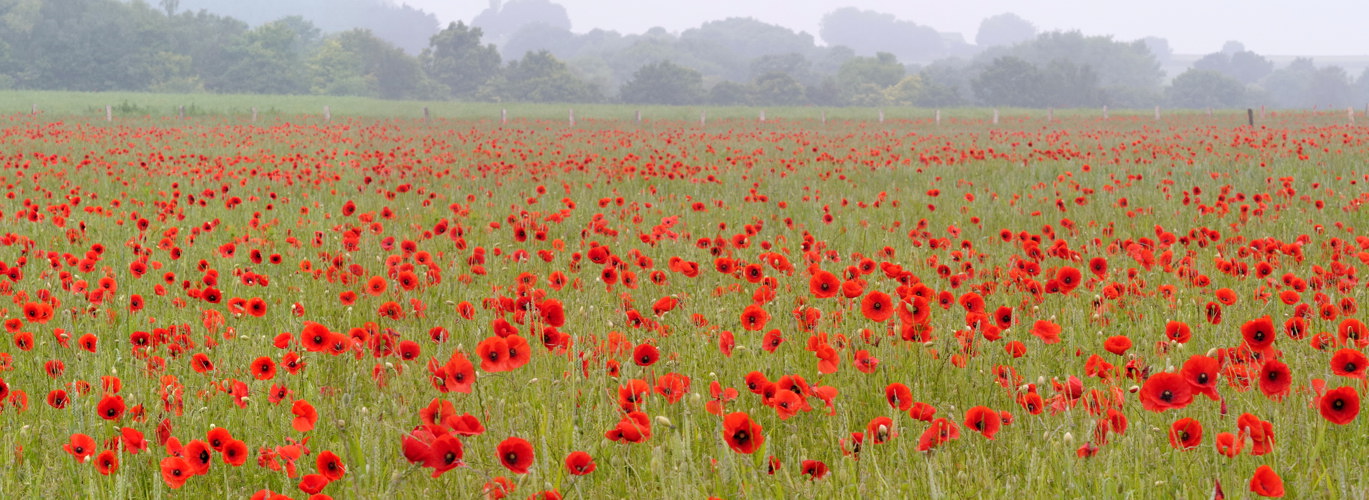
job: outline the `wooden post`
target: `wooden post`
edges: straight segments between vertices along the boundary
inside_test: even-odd
[[[1254,110],[1251,108],[1247,109],[1248,124],[1253,127],[1255,122],[1254,114]]]
[[[106,120],[112,122],[112,106],[110,105],[106,105]]]
[[[424,122],[426,123],[430,122],[430,111],[428,107],[424,105],[423,110],[423,114]]]
[[[821,114],[821,124],[825,126],[827,120],[826,111],[822,109]]]
[[[1262,122],[1265,118],[1265,107],[1266,106],[1262,105],[1260,110],[1259,117]]]
[[[765,112],[763,109],[759,111],[759,116],[758,118],[759,122],[764,122],[766,121]]]
[[[881,108],[878,112],[878,117],[879,123],[884,123],[885,118],[884,116],[884,112]]]
[[[252,107],[252,122],[256,122],[258,118],[258,110],[256,107]]]
[[[575,125],[575,118],[573,108],[569,109],[568,116],[569,125],[572,127],[576,126]]]
[[[36,104],[36,103],[31,105],[31,114],[35,116],[38,112],[38,108]]]
[[[700,113],[700,117],[699,124],[700,122],[700,127],[704,127],[706,124],[706,111],[701,111]]]
[[[996,107],[993,111],[993,116],[992,123],[995,125],[999,124],[999,111]]]
[[[184,120],[185,116],[184,106],[180,105],[179,107],[178,105],[178,118],[182,120]]]
[[[640,109],[636,111],[635,116],[636,122],[639,126],[641,124],[642,120],[642,114]]]
[[[506,125],[507,123],[507,110],[505,109],[501,109],[501,125]]]
[[[1161,119],[1160,108],[1159,106],[1155,106],[1154,111],[1154,117],[1157,122]]]
[[[937,109],[935,112],[935,125],[939,126],[941,122],[941,110]]]
[[[1049,123],[1054,121],[1054,113],[1053,106],[1052,108],[1048,108],[1048,116],[1047,118]]]
[[[330,122],[331,120],[331,114],[330,107],[326,105],[325,105],[323,110],[324,112],[324,119],[325,123]]]
[[[1109,113],[1108,106],[1104,105],[1102,111],[1103,119],[1108,121],[1109,117]]]
[[[1355,124],[1355,118],[1354,107],[1347,107],[1347,116],[1350,124]]]
[[[1206,115],[1209,117],[1213,116],[1212,115],[1212,109],[1211,107],[1207,107],[1206,110]]]

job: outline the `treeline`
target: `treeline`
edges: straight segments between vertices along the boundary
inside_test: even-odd
[[[327,33],[303,17],[292,16],[252,26],[240,20],[203,11],[177,11],[178,1],[163,0],[158,8],[140,0],[0,0],[0,88],[94,91],[133,91],[350,95],[395,99],[444,99],[517,102],[610,102],[689,105],[830,106],[872,106],[1153,107],[1341,107],[1369,102],[1369,70],[1355,78],[1339,67],[1319,67],[1305,58],[1277,70],[1269,60],[1234,43],[1198,61],[1192,68],[1168,82],[1161,65],[1171,57],[1164,40],[1156,38],[1128,42],[1073,32],[1037,33],[1033,25],[1010,13],[985,19],[972,45],[958,35],[941,33],[885,14],[849,8],[837,9],[822,19],[822,46],[811,35],[750,19],[736,18],[714,21],[675,35],[659,28],[627,35],[601,30],[573,34],[564,9],[546,0],[518,0],[493,6],[474,20],[494,33],[459,22],[433,30],[420,21],[415,31],[432,34],[421,48],[406,42],[407,49],[365,28]],[[408,8],[395,15],[432,20]]]

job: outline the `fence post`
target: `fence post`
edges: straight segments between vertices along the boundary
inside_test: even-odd
[[[1108,121],[1109,117],[1109,113],[1108,106],[1104,105],[1102,111],[1103,119]]]
[[[1157,122],[1161,119],[1160,108],[1159,106],[1155,106],[1154,111],[1154,117]]]
[[[827,120],[826,111],[822,109],[821,114],[821,124],[825,126]]]
[[[507,110],[505,109],[501,109],[501,125],[506,125],[507,123]]]
[[[995,125],[999,124],[999,111],[996,107],[993,111],[993,118],[992,123]]]
[[[759,115],[758,118],[759,122],[765,122],[766,120],[765,112],[763,109],[759,111]]]
[[[31,105],[31,115],[36,115],[38,112],[38,108],[36,104],[36,103]]]
[[[1355,121],[1354,107],[1352,106],[1347,108],[1347,116],[1350,124],[1354,125]]]
[[[184,105],[179,105],[178,108],[178,117],[180,120],[184,120],[185,116]]]
[[[1253,108],[1248,108],[1247,111],[1248,124],[1253,127],[1255,122],[1254,113]]]
[[[941,110],[937,109],[935,112],[935,125],[939,126],[941,123]]]
[[[1054,112],[1053,108],[1048,108],[1048,123],[1053,122],[1054,122]]]
[[[706,111],[701,111],[700,114],[700,127],[704,127],[706,124]]]
[[[430,111],[428,107],[424,105],[423,110],[423,114],[424,122],[426,123],[430,122]]]
[[[884,123],[885,118],[884,113],[884,112],[881,108],[878,112],[878,117],[879,123]]]
[[[636,111],[635,118],[638,125],[642,124],[642,114],[640,109]]]
[[[256,107],[252,107],[252,122],[256,122],[258,118],[258,108]]]
[[[112,106],[107,104],[106,107],[106,117],[107,121],[112,122]]]
[[[575,125],[575,118],[573,108],[570,108],[568,113],[568,117],[569,125],[572,127],[576,126]]]
[[[325,123],[331,122],[331,114],[330,107],[326,105],[324,107],[324,119]]]

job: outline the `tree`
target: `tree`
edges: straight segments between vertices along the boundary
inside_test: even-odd
[[[459,21],[451,24],[431,38],[429,48],[425,49],[420,58],[429,76],[439,83],[448,86],[451,96],[460,99],[471,99],[481,87],[498,73],[501,61],[500,55],[493,44],[481,45],[482,32],[480,28],[472,28]]]
[[[215,91],[229,93],[297,94],[307,93],[309,89],[307,67],[304,63],[306,49],[318,35],[318,30],[298,16],[265,24],[249,31],[229,49],[227,69],[214,80],[206,82],[206,87]]]
[[[536,24],[556,29],[569,31],[572,26],[565,7],[547,0],[514,0],[501,4],[496,2],[472,19],[471,26],[481,29],[494,44],[501,45],[526,26]]]
[[[1011,45],[1033,39],[1036,35],[1037,31],[1034,25],[1013,13],[1004,13],[984,19],[981,23],[974,42],[982,47]]]
[[[377,37],[367,29],[355,29],[326,38],[314,53],[308,64],[311,75],[311,92],[317,94],[342,95],[353,95],[394,99],[421,97],[424,77],[416,59],[405,54],[402,49]]]
[[[775,105],[784,106],[799,105],[806,102],[804,86],[798,80],[786,73],[778,72],[771,72],[754,79],[752,85],[754,89],[755,103],[763,105]]]
[[[860,106],[878,106],[884,104],[884,90],[898,83],[906,74],[906,69],[892,53],[881,52],[872,57],[857,57],[847,61],[838,72],[837,79],[843,98],[852,104]]]
[[[549,52],[545,51],[529,52],[520,60],[511,61],[503,73],[503,82],[498,91],[499,97],[504,100],[527,102],[592,102],[600,99],[596,88],[576,76],[565,63],[557,59]]]
[[[1097,79],[1101,104],[1117,106],[1143,106],[1159,100],[1164,74],[1159,63],[1143,41],[1125,42],[1114,41],[1111,37],[1087,36],[1076,31],[1043,33],[1033,40],[1008,47],[991,48],[977,56],[972,64],[977,68],[988,68],[999,58],[1012,56],[1039,68],[1048,66],[1054,60],[1068,61],[1077,67],[1088,67]]]
[[[707,101],[710,105],[727,106],[744,106],[753,104],[753,88],[749,85],[741,83],[729,81],[723,81],[714,85],[709,91]]]
[[[1246,84],[1255,83],[1273,71],[1273,63],[1264,57],[1249,51],[1240,51],[1235,53],[1218,52],[1206,55],[1193,64],[1193,69],[1212,71],[1218,72]]]
[[[985,105],[998,106],[1035,107],[1042,103],[1042,75],[1036,67],[1025,60],[1015,57],[1008,56],[997,58],[972,81],[972,86],[977,97]]]
[[[880,52],[888,52],[903,60],[910,61],[931,61],[947,54],[946,43],[941,34],[930,28],[912,22],[899,20],[892,15],[846,7],[828,13],[822,18],[819,32],[821,37],[829,46],[842,45],[849,47],[858,54],[871,55]]]
[[[1153,56],[1162,63],[1168,62],[1173,57],[1173,51],[1167,39],[1155,36],[1148,36],[1141,39],[1141,40]]]
[[[1216,71],[1197,69],[1190,69],[1175,78],[1167,90],[1167,98],[1170,104],[1177,107],[1197,109],[1206,108],[1236,108],[1245,104],[1245,86],[1239,81]]]
[[[633,77],[620,88],[620,98],[624,103],[643,104],[687,105],[699,103],[703,98],[702,77],[698,71],[666,61],[659,61],[641,67],[634,73]]]
[[[813,52],[817,47],[812,35],[791,30],[782,26],[766,23],[750,18],[732,18],[706,22],[697,28],[686,30],[679,35],[682,42],[706,41],[717,45],[732,56],[741,60],[750,60],[767,55],[788,54],[804,54]]]

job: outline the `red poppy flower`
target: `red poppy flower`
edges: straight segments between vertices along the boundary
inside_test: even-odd
[[[1214,444],[1219,454],[1232,458],[1239,455],[1245,443],[1244,436],[1238,436],[1229,432],[1223,432],[1216,435],[1214,440]]]
[[[888,404],[893,408],[902,412],[908,411],[913,405],[915,401],[912,398],[911,390],[905,385],[901,383],[892,383],[886,387],[885,393]]]
[[[246,461],[249,455],[249,450],[247,445],[244,441],[233,439],[224,443],[222,450],[220,450],[224,462],[235,467],[242,466]]]
[[[118,470],[119,462],[116,453],[112,450],[103,450],[95,459],[95,469],[101,474],[107,476]]]
[[[498,336],[492,336],[483,340],[477,345],[476,352],[481,361],[481,370],[488,372],[502,372],[510,370],[507,358],[509,351],[508,343],[505,339]]]
[[[1355,378],[1363,378],[1367,367],[1369,369],[1369,359],[1361,352],[1357,350],[1349,348],[1342,348],[1333,355],[1330,363],[1332,370],[1336,375]]]
[[[1119,335],[1110,337],[1104,341],[1104,349],[1111,353],[1121,356],[1133,346],[1132,341],[1126,335]]]
[[[84,434],[72,434],[69,439],[69,443],[63,446],[63,449],[72,456],[78,462],[84,462],[95,453],[96,445],[94,440],[91,436]]]
[[[276,371],[276,364],[270,357],[262,356],[255,359],[251,364],[250,371],[257,380],[269,380],[275,377]]]
[[[534,459],[533,449],[530,443],[524,439],[516,437],[510,437],[499,444],[496,449],[498,458],[501,464],[516,474],[526,474]]]
[[[627,443],[636,443],[643,442],[651,437],[650,417],[644,413],[637,411],[632,411],[625,414],[614,427],[605,433],[605,439]]]
[[[190,464],[181,457],[171,456],[161,460],[160,464],[161,474],[164,481],[171,489],[179,489],[192,476]]]
[[[918,451],[926,451],[942,444],[959,438],[960,434],[959,428],[954,422],[944,418],[937,418],[930,423],[932,424],[919,438]]]
[[[1185,407],[1192,402],[1192,387],[1181,375],[1164,372],[1160,372],[1147,379],[1141,388],[1138,395],[1143,407],[1148,410],[1158,412]]]
[[[316,458],[316,467],[319,474],[325,477],[330,481],[340,480],[345,476],[346,468],[339,457],[331,451],[324,451]]]
[[[1256,470],[1250,482],[1250,491],[1260,496],[1267,497],[1283,497],[1285,493],[1283,482],[1277,473],[1267,465],[1261,465]]]
[[[987,439],[992,440],[1001,427],[1002,421],[998,413],[990,408],[983,406],[975,406],[966,411],[965,423],[965,427],[979,432]]]
[[[124,400],[122,396],[112,395],[101,399],[96,408],[97,413],[103,420],[116,421],[121,419],[126,408]]]
[[[1251,350],[1259,352],[1263,351],[1269,348],[1276,339],[1274,327],[1272,320],[1269,316],[1265,316],[1244,323],[1241,328],[1242,335],[1245,341]]]
[[[1329,422],[1339,425],[1346,425],[1355,419],[1360,409],[1360,399],[1357,390],[1351,386],[1347,386],[1328,391],[1319,398],[1319,406],[1321,415]]]
[[[1059,325],[1047,320],[1037,320],[1034,324],[1030,332],[1033,335],[1039,337],[1045,344],[1054,344],[1060,342],[1060,336],[1061,328]]]
[[[741,323],[744,330],[751,331],[759,331],[764,329],[771,316],[762,308],[758,305],[754,304],[749,304],[743,311],[741,317]]]
[[[588,453],[583,451],[574,451],[567,455],[565,462],[565,466],[570,474],[579,476],[591,474],[596,469],[596,465],[593,460],[592,456]]]
[[[1192,355],[1184,364],[1180,372],[1181,377],[1188,382],[1195,392],[1206,395],[1211,399],[1215,401],[1220,399],[1216,391],[1216,385],[1220,364],[1216,359],[1203,355]]]
[[[1288,366],[1279,360],[1272,359],[1265,362],[1261,369],[1259,377],[1259,388],[1266,396],[1276,401],[1282,400],[1290,391],[1292,379]]]
[[[830,298],[835,296],[840,292],[841,283],[837,276],[830,272],[821,270],[814,273],[810,279],[809,288],[811,294],[816,298]]]
[[[1172,446],[1177,449],[1184,450],[1188,450],[1196,448],[1201,443],[1202,433],[1203,429],[1201,423],[1194,419],[1190,418],[1183,418],[1174,422],[1171,426],[1169,434],[1169,439]]]
[[[894,314],[895,310],[891,297],[889,295],[879,291],[871,291],[862,298],[861,305],[861,312],[866,318],[876,322],[881,323],[887,320]]]
[[[1166,337],[1177,343],[1183,344],[1189,341],[1191,337],[1191,330],[1188,324],[1180,321],[1170,321],[1166,324],[1165,333]]]
[[[633,354],[633,360],[638,366],[647,367],[655,363],[659,358],[659,350],[653,345],[643,343],[635,347]]]
[[[669,403],[673,404],[677,402],[689,393],[690,380],[688,377],[674,373],[669,373],[658,378],[655,389],[656,393],[662,395]]]
[[[888,417],[880,416],[872,419],[867,425],[865,435],[869,437],[871,444],[881,444],[886,443],[898,435],[894,428],[894,420]]]
[[[292,428],[298,432],[308,432],[313,429],[318,419],[318,415],[315,409],[311,404],[301,399],[294,402],[292,408],[292,412],[295,416],[292,422]]]
[[[828,466],[823,462],[815,460],[805,460],[801,462],[801,475],[809,476],[809,480],[819,480],[825,478],[829,471]]]
[[[723,436],[729,447],[736,452],[746,454],[751,454],[765,442],[761,426],[751,420],[748,414],[744,412],[734,412],[724,417],[723,426]]]

